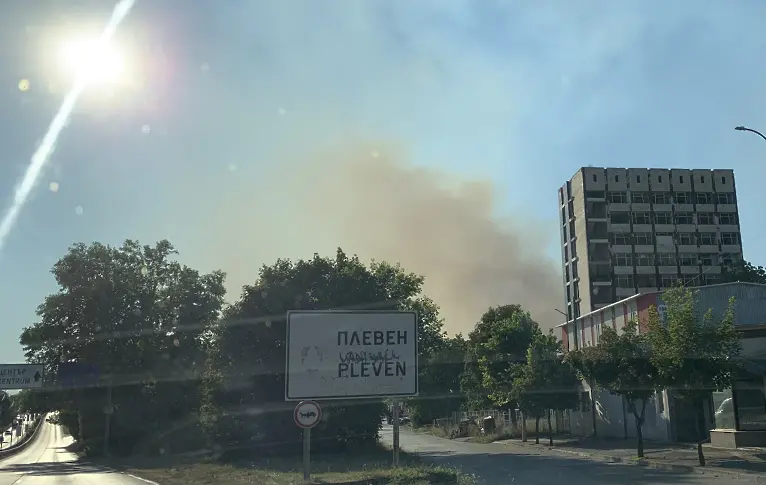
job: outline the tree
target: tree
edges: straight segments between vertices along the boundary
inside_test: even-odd
[[[293,423],[293,405],[284,402],[285,370],[285,315],[288,310],[313,310],[349,308],[380,309],[417,309],[419,314],[419,350],[422,356],[434,356],[444,337],[436,306],[421,294],[423,278],[394,265],[383,262],[374,262],[367,266],[356,257],[349,257],[339,248],[333,258],[316,256],[308,260],[293,261],[281,259],[272,265],[262,267],[257,281],[243,288],[240,299],[225,311],[223,322],[215,328],[205,381],[205,401],[203,407],[203,422],[213,441],[231,448],[249,449],[258,447],[263,453],[300,452],[301,433]],[[323,404],[324,418],[311,432],[312,440],[323,442],[317,450],[329,451],[376,442],[385,405],[381,399],[362,400],[327,402]]]
[[[744,282],[766,284],[766,269],[761,266],[756,266],[744,260],[738,260],[724,266],[722,276],[723,282]]]
[[[169,241],[161,241],[152,246],[143,246],[129,239],[119,248],[97,243],[73,245],[51,270],[60,290],[46,297],[37,310],[39,321],[24,329],[20,339],[28,361],[45,365],[47,375],[55,376],[60,362],[91,363],[99,368],[102,377],[95,387],[80,388],[58,392],[55,397],[49,397],[77,429],[83,441],[90,445],[89,451],[101,450],[107,419],[104,414],[105,404],[111,400],[114,412],[110,419],[113,450],[128,452],[146,441],[145,429],[155,430],[152,437],[161,436],[166,428],[183,422],[191,435],[175,441],[177,445],[194,447],[195,414],[199,404],[199,385],[211,326],[219,317],[224,301],[224,274],[220,272],[202,274],[171,259],[177,253]]]
[[[468,338],[465,368],[461,380],[461,388],[469,404],[476,408],[489,406],[500,409],[515,409],[511,376],[514,369],[524,363],[527,350],[534,338],[540,334],[539,325],[518,305],[505,305],[498,307],[491,307],[483,315]]]
[[[631,320],[624,328],[621,334],[609,327],[604,328],[597,346],[587,347],[569,352],[567,359],[578,371],[583,378],[591,379],[599,386],[607,390],[612,394],[623,397],[627,403],[628,410],[634,415],[637,437],[637,457],[644,457],[643,430],[647,402],[655,395],[657,389],[662,388],[657,369],[652,361],[650,344],[645,334],[639,334],[637,323]]]
[[[423,356],[419,362],[420,370],[419,381],[421,390],[418,397],[410,399],[408,403],[409,416],[414,426],[418,426],[432,422],[436,419],[450,416],[454,412],[459,410],[464,401],[460,387],[460,378],[464,368],[464,358],[466,350],[466,340],[459,334],[453,338],[447,338],[427,356]]]
[[[511,371],[512,375],[507,376],[513,384],[513,395],[520,408],[525,414],[535,417],[535,425],[536,443],[539,443],[539,421],[541,417],[547,416],[549,433],[549,444],[553,446],[553,434],[550,416],[550,410],[563,410],[572,409],[578,406],[580,382],[575,372],[569,364],[564,361],[560,342],[553,334],[545,335],[541,334],[536,335],[527,352],[526,363],[522,366]]]
[[[696,292],[684,287],[675,287],[665,291],[662,296],[666,309],[664,323],[655,307],[650,308],[647,338],[652,348],[651,360],[664,386],[678,393],[682,398],[690,400],[695,409],[698,438],[697,448],[700,465],[706,465],[702,449],[703,432],[700,411],[703,403],[713,391],[721,391],[732,386],[732,374],[737,370],[736,358],[740,350],[739,338],[734,326],[735,318],[733,297],[729,302],[729,307],[721,318],[715,318],[711,309],[701,314],[696,297]]]

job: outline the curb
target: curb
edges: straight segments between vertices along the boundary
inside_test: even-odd
[[[590,458],[609,463],[618,463],[651,468],[674,472],[687,473],[693,473],[709,475],[720,475],[753,481],[766,483],[766,474],[761,474],[717,468],[706,468],[689,465],[682,465],[658,462],[653,460],[645,459],[628,459],[621,457],[596,453],[583,452],[564,449],[552,449],[548,447],[533,445],[529,445],[507,441],[503,441],[502,444],[518,448],[534,448],[545,452],[566,454],[586,458]]]

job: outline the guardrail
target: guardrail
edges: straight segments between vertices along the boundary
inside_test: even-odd
[[[45,414],[38,418],[33,424],[34,430],[22,437],[20,441],[8,448],[0,451],[0,460],[16,454],[24,450],[35,438],[38,435],[44,424],[47,414]]]

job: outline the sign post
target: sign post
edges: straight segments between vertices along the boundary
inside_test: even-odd
[[[399,446],[400,398],[418,395],[418,321],[416,312],[393,311],[327,310],[323,311],[289,311],[287,315],[285,400],[289,401],[393,398],[393,465],[399,466]],[[307,454],[306,437],[304,433],[304,468]]]
[[[315,426],[320,422],[322,415],[321,407],[315,401],[302,401],[294,408],[294,420],[297,426],[303,429],[303,478],[305,483],[310,483],[310,444],[311,428]]]
[[[392,412],[393,422],[393,435],[392,442],[393,454],[393,467],[399,467],[399,440],[400,428],[400,404],[398,399],[393,399],[393,408]]]

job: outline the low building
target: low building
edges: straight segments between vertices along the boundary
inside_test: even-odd
[[[766,445],[766,285],[747,283],[727,283],[696,288],[699,312],[710,310],[719,318],[728,308],[729,299],[734,297],[736,302],[735,324],[742,337],[743,371],[736,377],[733,389],[713,394],[701,411],[705,422],[704,430],[711,430],[704,438],[710,438],[714,446],[727,447]],[[639,323],[639,332],[646,331],[645,324],[650,307],[655,305],[662,316],[665,307],[661,292],[637,294],[556,326],[565,348],[569,350],[598,344],[600,336],[606,325],[621,332],[627,322],[634,320]],[[571,432],[586,435],[595,433],[600,436],[630,438],[636,436],[635,421],[622,398],[599,389],[592,391],[588,383],[584,383],[584,398],[580,409],[571,414]],[[694,418],[696,414],[687,402],[663,390],[647,406],[644,428],[644,438],[652,440],[690,442],[698,438]]]

